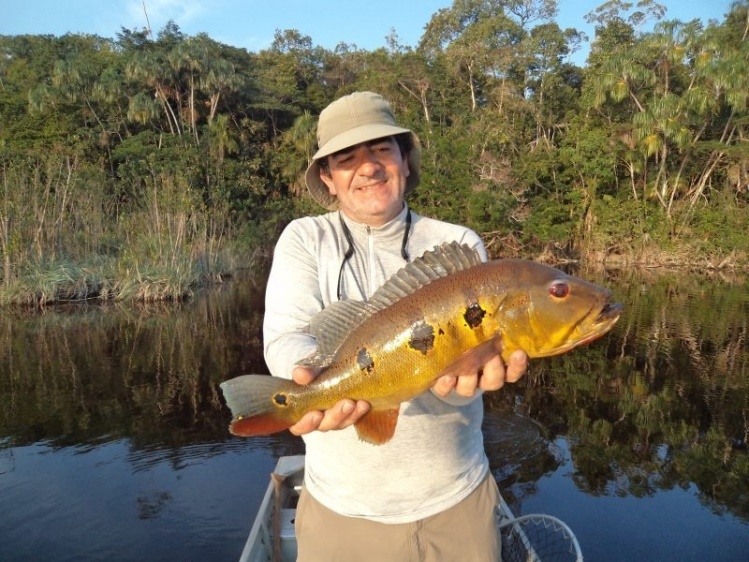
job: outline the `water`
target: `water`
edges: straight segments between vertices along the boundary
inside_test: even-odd
[[[278,455],[303,453],[301,441],[287,434],[251,439],[232,438],[227,431],[228,413],[222,406],[217,383],[238,374],[265,371],[261,353],[262,285],[240,280],[185,304],[147,307],[99,306],[57,308],[38,313],[6,311],[0,320],[0,561],[145,560],[236,560]],[[610,336],[563,357],[533,362],[525,380],[486,397],[485,441],[493,472],[516,514],[547,513],[561,518],[576,532],[587,561],[675,560],[749,560],[749,346],[749,286],[744,279],[722,279],[683,273],[648,276],[631,272],[611,274],[585,272],[581,275],[611,286],[627,310]]]

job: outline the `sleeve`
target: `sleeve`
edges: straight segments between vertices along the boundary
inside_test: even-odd
[[[470,245],[473,249],[477,251],[481,257],[482,261],[487,262],[487,252],[482,240],[478,234],[472,230],[466,228],[464,234],[459,242]]]
[[[273,261],[267,284],[264,321],[263,326],[265,361],[272,375],[290,379],[294,365],[316,350],[316,340],[307,332],[310,319],[322,310],[323,303],[318,278],[318,270],[315,256],[309,244],[309,237],[304,236],[303,230],[297,220],[289,224],[281,235],[274,250]]]

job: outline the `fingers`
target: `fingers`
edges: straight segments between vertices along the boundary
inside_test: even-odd
[[[502,358],[498,355],[489,360],[483,367],[479,374],[469,374],[458,376],[442,376],[433,384],[432,389],[437,395],[444,398],[454,390],[457,395],[467,397],[473,396],[477,388],[483,391],[491,391],[501,389],[506,382],[515,383],[527,372],[528,362],[528,357],[525,352],[518,350],[511,355],[507,365],[503,362]]]
[[[479,381],[479,389],[486,391],[498,390],[503,387],[506,382],[512,383],[516,382],[527,372],[528,360],[526,353],[520,350],[516,350],[510,357],[506,366],[499,355],[488,361],[483,368],[483,373]]]
[[[505,380],[512,383],[516,382],[526,373],[528,365],[528,357],[526,353],[520,350],[516,350],[511,355],[505,370],[506,371]]]
[[[303,435],[315,431],[326,431],[343,429],[353,424],[369,411],[370,407],[369,403],[363,400],[355,401],[346,399],[339,402],[330,409],[323,411],[314,411],[306,413],[301,420],[289,428],[292,433],[296,435]]]
[[[314,368],[298,365],[294,367],[292,374],[292,379],[298,384],[304,385],[308,384],[314,380],[319,374],[322,370],[319,368]]]
[[[479,388],[484,391],[491,391],[500,389],[505,385],[507,370],[501,357],[497,355],[486,363],[483,367],[483,371],[478,384]]]
[[[459,376],[455,384],[455,391],[459,396],[468,397],[472,397],[475,393],[479,379],[478,373],[475,374]]]
[[[432,386],[432,391],[442,398],[444,398],[454,390],[459,396],[472,397],[476,390],[479,378],[478,374],[454,376],[448,375],[438,378]]]
[[[353,424],[370,410],[370,405],[367,401],[361,400],[357,401],[346,399],[339,402],[329,409],[324,411],[309,411],[295,424],[288,429],[295,435],[304,435],[313,431],[326,431],[343,429]],[[306,385],[313,381],[321,372],[321,368],[313,368],[297,365],[292,372],[292,378],[297,384]]]
[[[453,376],[443,376],[438,378],[435,382],[432,387],[433,392],[439,396],[443,398],[447,396],[455,387],[457,381],[457,377]]]
[[[309,433],[317,429],[323,418],[323,412],[319,411],[311,411],[304,415],[299,422],[289,427],[289,431],[293,434],[299,436]]]
[[[340,402],[330,409],[325,411],[321,422],[317,429],[320,431],[325,431],[343,429],[353,424],[370,410],[370,404],[364,400],[354,401],[346,399]]]

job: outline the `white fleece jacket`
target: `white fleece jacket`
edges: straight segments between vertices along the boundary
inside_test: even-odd
[[[338,431],[314,432],[304,437],[306,445],[306,488],[319,502],[340,514],[388,523],[404,523],[419,520],[452,507],[470,494],[481,482],[488,470],[481,429],[483,406],[479,392],[471,400],[452,395],[443,400],[431,392],[427,392],[402,405],[394,438],[384,445],[376,446],[359,440],[353,427]],[[267,288],[264,324],[265,361],[274,376],[290,378],[293,367],[316,349],[315,340],[305,332],[310,318],[338,299],[340,270],[348,245],[340,222],[344,219],[353,237],[354,254],[344,265],[340,281],[341,299],[364,300],[406,263],[401,253],[407,207],[396,218],[379,229],[356,223],[337,212],[298,219],[290,223],[280,237],[275,250]],[[485,250],[478,235],[467,228],[419,216],[411,211],[412,221],[406,250],[412,259],[444,242],[457,241],[475,247],[486,260]]]

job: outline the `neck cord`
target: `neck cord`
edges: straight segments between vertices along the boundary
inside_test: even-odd
[[[341,286],[343,269],[348,260],[354,255],[354,244],[352,235],[348,227],[342,217],[342,213],[339,211],[339,219],[347,244],[347,248],[339,270],[337,289],[337,299],[341,301]],[[407,246],[410,234],[412,221],[412,216],[409,208],[405,218],[406,223],[401,246],[401,255],[407,263],[409,260],[409,255],[407,250]]]
[[[406,222],[401,248],[401,254],[403,258],[406,262],[409,262],[409,255],[407,249],[407,245],[410,234],[412,218],[410,209],[408,209],[406,216]]]
[[[353,239],[350,231],[342,217],[342,213],[339,211],[339,219],[347,244],[347,249],[344,255],[339,271],[337,289],[337,300],[341,301],[341,285],[343,268],[348,260],[353,256],[354,252]]]

